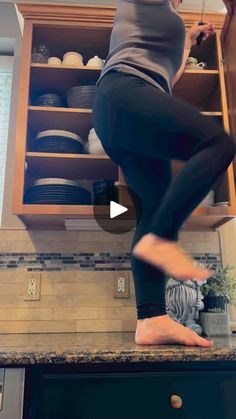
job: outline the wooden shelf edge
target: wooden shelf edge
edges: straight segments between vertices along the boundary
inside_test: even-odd
[[[84,65],[85,66],[81,66],[59,65],[52,65],[45,63],[46,64],[35,63],[31,63],[31,68],[55,69],[64,70],[76,70],[99,72],[101,72],[102,68],[91,67]],[[215,74],[219,74],[219,71],[216,69],[204,69],[206,70],[186,68],[184,71],[185,74],[208,74],[210,75]]]
[[[43,215],[52,216],[62,216],[65,218],[72,215],[78,218],[85,216],[89,216],[93,215],[94,209],[94,205],[67,205],[45,204],[22,204],[21,208],[14,210],[14,215],[23,216],[29,216],[34,215],[39,216]],[[97,205],[97,212],[102,214],[104,213],[108,213],[109,209],[109,205],[103,206],[105,205]]]
[[[61,112],[74,113],[91,114],[92,112],[92,108],[74,108],[50,107],[32,106],[32,105],[28,107],[29,111],[38,112],[36,111],[42,112],[40,111],[47,112]],[[201,113],[207,116],[223,116],[223,113],[219,111],[201,111]]]
[[[65,216],[72,214],[78,217],[83,214],[86,215],[93,212],[93,205],[66,205],[44,204],[24,204],[18,209],[20,210],[15,209],[15,215],[29,215],[33,214],[37,215],[41,215],[45,214],[50,215],[61,215]],[[230,207],[198,207],[193,212],[190,217],[202,217],[200,216],[209,217],[213,216],[220,217],[236,217],[236,208]],[[97,205],[97,208],[101,208],[101,212],[105,210],[106,211],[109,206]]]
[[[52,230],[57,229],[65,230],[65,219],[73,219],[84,220],[88,222],[90,220],[94,221],[94,217],[92,213],[82,214],[79,216],[75,214],[71,213],[72,214],[58,214],[54,215],[42,214],[41,215],[35,214],[23,214],[18,216],[28,228],[37,229]],[[234,217],[224,217],[219,220],[215,217],[214,218],[205,216],[193,217],[191,216],[182,228],[183,231],[214,231],[220,226],[230,221]],[[101,213],[101,218],[103,218],[104,213],[105,212]],[[107,211],[106,215],[110,214]]]
[[[92,113],[92,109],[90,108],[74,108],[56,107],[37,106],[30,105],[29,107],[28,105],[28,110],[31,111],[38,112],[36,111],[51,112],[59,112],[76,113],[90,114]]]
[[[85,65],[83,66],[78,66],[60,65],[52,65],[45,63],[46,64],[35,63],[31,63],[31,68],[39,68],[52,69],[71,70],[81,70],[92,71],[96,72],[97,71],[101,72],[101,68],[91,67]]]
[[[212,112],[206,111],[202,111],[201,113],[206,116],[217,116],[222,117],[223,115],[223,113],[219,111],[214,112],[213,110]]]
[[[61,158],[66,159],[85,159],[96,160],[100,159],[101,160],[109,161],[111,160],[108,156],[100,154],[80,154],[60,153],[50,153],[30,152],[26,152],[26,157],[39,158],[52,158],[57,159]]]
[[[198,74],[203,75],[201,74],[213,75],[217,75],[219,74],[219,70],[215,69],[210,69],[202,70],[190,69],[188,68],[184,70],[184,74],[196,74],[194,75]]]

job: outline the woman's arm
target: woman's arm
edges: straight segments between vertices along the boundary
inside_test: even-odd
[[[210,35],[214,34],[214,28],[212,24],[211,23],[207,23],[203,25],[199,26],[199,24],[195,23],[189,30],[186,34],[185,44],[184,49],[182,62],[181,66],[178,71],[175,75],[172,80],[171,85],[173,87],[179,79],[184,71],[186,64],[187,59],[189,55],[191,49],[196,43],[196,39],[201,32],[204,32],[204,36],[203,40],[207,39]]]

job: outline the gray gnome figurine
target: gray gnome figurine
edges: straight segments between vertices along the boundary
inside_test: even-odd
[[[203,282],[191,280],[184,280],[182,281],[169,278],[167,282],[166,289],[166,306],[167,314],[173,319],[183,325],[189,328],[195,332],[200,335],[202,334],[202,327],[198,324],[199,316],[199,312],[203,310],[204,306],[202,299],[204,298],[200,289]]]

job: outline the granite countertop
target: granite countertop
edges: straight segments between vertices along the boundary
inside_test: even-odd
[[[212,348],[186,347],[181,346],[165,345],[160,346],[156,345],[136,345],[134,342],[134,333],[124,332],[112,332],[108,333],[91,333],[19,334],[0,334],[0,364],[5,365],[50,364],[83,363],[111,363],[161,362],[192,361],[236,361],[236,336],[223,337],[214,339],[214,344]]]

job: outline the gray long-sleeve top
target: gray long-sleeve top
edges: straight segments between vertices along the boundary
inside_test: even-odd
[[[141,77],[155,86],[171,93],[171,80],[181,66],[185,39],[185,27],[182,19],[170,5],[169,0],[116,0],[117,7],[111,34],[109,53],[106,59],[104,67],[97,82],[98,85],[103,76],[112,69],[118,71],[130,73]],[[164,88],[162,83],[159,82],[164,80]]]

